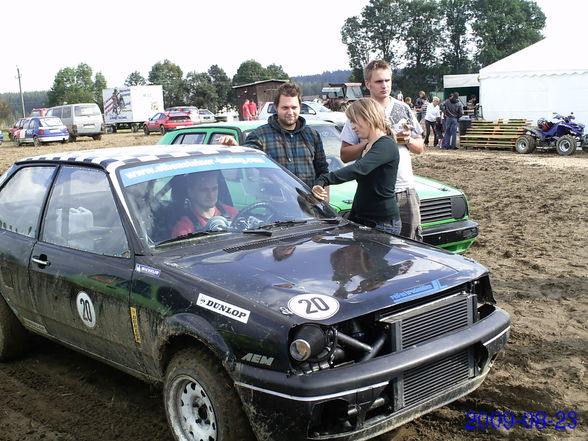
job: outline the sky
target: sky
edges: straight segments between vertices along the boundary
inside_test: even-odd
[[[185,75],[189,71],[204,72],[216,63],[232,78],[242,62],[253,58],[264,66],[274,63],[281,66],[291,77],[349,68],[346,48],[341,41],[340,30],[346,18],[360,14],[368,0],[248,0],[186,0],[182,2],[145,0],[73,0],[27,0],[25,12],[19,1],[5,1],[0,12],[3,24],[0,28],[0,35],[4,48],[0,73],[0,92],[18,92],[17,65],[20,71],[23,91],[49,90],[59,69],[75,66],[83,62],[104,75],[109,87],[122,86],[130,72],[138,71],[146,78],[153,65],[166,59],[180,66]],[[568,31],[575,21],[588,19],[588,0],[535,0],[547,16],[546,35]]]

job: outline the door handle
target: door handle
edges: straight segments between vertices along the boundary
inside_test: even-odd
[[[33,262],[41,266],[46,266],[50,265],[50,262],[47,260],[43,260],[41,259],[46,259],[46,256],[42,255],[37,257],[34,256],[31,258],[32,262]]]

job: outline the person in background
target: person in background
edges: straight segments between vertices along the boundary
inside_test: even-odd
[[[310,187],[314,184],[315,179],[320,175],[328,172],[328,164],[320,135],[312,128],[306,125],[305,119],[299,115],[301,108],[301,92],[299,87],[292,83],[284,83],[278,88],[274,100],[276,113],[270,116],[267,123],[254,130],[247,136],[244,145],[262,150],[281,165],[289,170]],[[236,139],[231,136],[223,136],[218,138],[219,143],[232,146],[237,145]]]
[[[314,196],[321,200],[326,200],[327,191],[322,187],[357,180],[357,190],[352,203],[349,219],[355,222],[394,234],[399,234],[402,226],[396,198],[395,186],[399,161],[399,151],[383,109],[373,98],[363,98],[352,103],[345,112],[351,124],[352,129],[359,138],[367,141],[360,158],[350,165],[318,177],[312,189]]]
[[[250,109],[250,103],[249,99],[245,99],[245,101],[242,107],[242,112],[243,120],[246,121],[252,120]]]
[[[408,105],[411,110],[414,110],[414,103],[413,105],[411,97],[405,97],[404,102]]]
[[[422,135],[423,131],[414,114],[405,103],[390,96],[392,81],[392,71],[389,64],[383,60],[372,60],[364,69],[364,76],[366,88],[370,91],[370,95],[384,109],[392,127],[401,126],[400,131],[396,131],[400,159],[395,187],[397,201],[402,222],[401,236],[417,240],[422,240],[421,230],[420,201],[416,192],[410,152],[420,154],[425,150]],[[341,133],[341,146],[340,155],[343,162],[348,162],[358,159],[367,144],[367,140],[359,138],[347,120]]]
[[[426,96],[426,93],[423,91],[419,91],[419,95],[415,101],[415,107],[417,114],[417,121],[420,123],[424,116],[426,111],[426,103],[424,106],[425,100],[428,103]]]
[[[250,116],[252,120],[257,120],[258,118],[258,108],[256,102],[252,99],[249,104],[249,110]]]
[[[428,147],[429,143],[430,132],[433,131],[434,137],[434,141],[433,145],[437,145],[440,139],[440,135],[436,129],[436,123],[441,120],[441,111],[439,106],[440,100],[436,95],[433,99],[432,103],[428,105],[424,118],[426,127],[426,132],[424,142]]]
[[[442,148],[445,149],[457,149],[457,126],[459,118],[463,115],[463,106],[459,98],[458,92],[453,92],[449,98],[443,101],[441,105],[441,109],[444,115],[444,132]]]

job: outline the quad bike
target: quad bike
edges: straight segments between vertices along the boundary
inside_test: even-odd
[[[584,135],[584,124],[577,123],[573,121],[575,118],[572,113],[568,116],[561,115],[554,112],[554,118],[557,122],[549,122],[544,118],[540,118],[537,122],[537,127],[524,127],[525,133],[517,138],[515,145],[515,150],[519,153],[532,153],[536,148],[540,150],[550,150],[555,149],[559,155],[572,155],[576,150],[579,143],[582,146],[583,150],[588,151],[588,135]]]

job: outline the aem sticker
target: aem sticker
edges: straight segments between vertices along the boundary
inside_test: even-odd
[[[333,316],[339,311],[339,304],[338,300],[330,296],[318,294],[302,294],[294,297],[288,302],[288,308],[296,315],[303,318],[315,320],[323,320]]]
[[[96,318],[94,306],[92,301],[89,295],[83,291],[78,293],[76,300],[77,310],[80,317],[85,325],[93,330],[96,326]]]
[[[243,323],[247,323],[250,315],[250,311],[211,297],[201,293],[200,292],[196,303],[201,307],[215,312]]]

